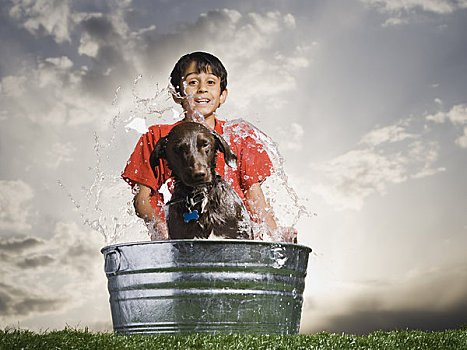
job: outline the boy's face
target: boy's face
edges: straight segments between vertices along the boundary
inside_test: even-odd
[[[220,78],[212,73],[211,69],[209,66],[206,72],[197,72],[196,62],[193,61],[186,70],[182,79],[181,85],[184,92],[182,95],[186,97],[182,103],[185,110],[191,109],[197,111],[203,115],[206,120],[212,117],[219,106],[225,102],[227,95],[227,88],[221,94],[220,82]]]

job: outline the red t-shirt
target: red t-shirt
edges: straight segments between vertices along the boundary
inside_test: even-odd
[[[226,166],[222,151],[217,154],[216,172],[222,176],[233,188],[244,202],[245,200],[244,192],[250,188],[254,183],[262,182],[272,172],[272,163],[263,146],[257,141],[252,128],[245,124],[238,123],[231,126],[233,131],[226,135],[226,140],[238,158],[236,169]],[[168,188],[172,192],[173,184],[170,170],[165,159],[160,159],[160,165],[156,168],[157,176],[155,176],[149,161],[150,155],[159,139],[166,136],[174,126],[179,124],[183,121],[170,125],[165,124],[150,126],[148,132],[141,136],[122,174],[123,179],[133,187],[138,183],[148,186],[152,189],[150,200],[152,206],[163,219],[163,197],[158,191],[163,184],[169,179]],[[220,135],[224,134],[225,121],[215,119],[215,129]]]

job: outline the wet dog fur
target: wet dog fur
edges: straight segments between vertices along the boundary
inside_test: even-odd
[[[252,229],[249,215],[244,204],[236,192],[220,175],[215,172],[217,152],[223,152],[226,163],[231,166],[236,166],[237,157],[221,135],[199,123],[193,122],[184,122],[175,126],[166,137],[161,138],[157,143],[150,157],[151,167],[155,173],[161,159],[166,159],[168,166],[172,171],[175,183],[171,200],[167,203],[168,209],[167,224],[170,239],[186,239],[214,237],[236,239],[252,239]]]

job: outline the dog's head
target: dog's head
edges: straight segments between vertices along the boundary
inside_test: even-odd
[[[188,186],[196,186],[202,184],[211,182],[213,178],[216,166],[216,157],[217,151],[223,152],[226,163],[230,166],[235,166],[237,161],[237,157],[222,136],[215,131],[211,130],[199,123],[193,122],[183,122],[174,127],[167,136],[160,139],[157,143],[150,157],[150,164],[152,169],[156,173],[155,167],[159,166],[159,159],[166,159],[169,167],[175,176]]]

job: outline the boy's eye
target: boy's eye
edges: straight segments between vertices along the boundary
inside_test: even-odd
[[[196,85],[197,83],[197,81],[196,80],[192,80],[188,82],[188,85]]]

